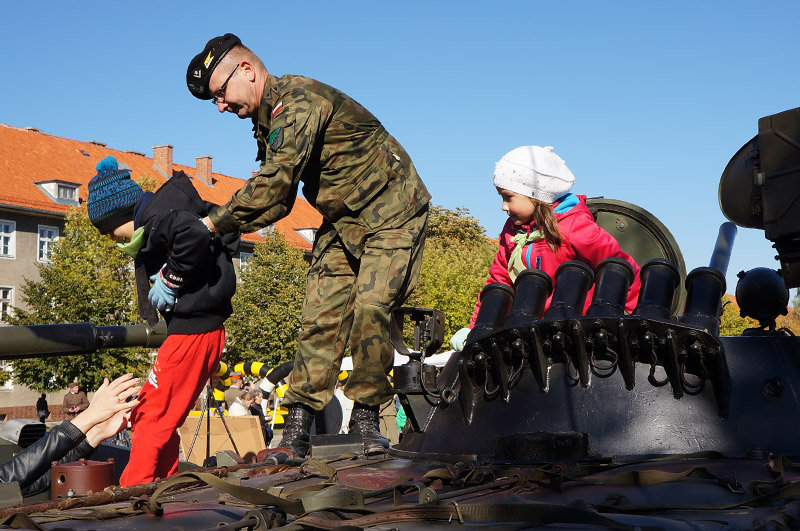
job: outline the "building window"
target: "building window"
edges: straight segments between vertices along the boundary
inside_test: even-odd
[[[12,373],[13,369],[12,362],[8,360],[0,360],[0,370]],[[13,386],[13,381],[10,377],[1,387],[0,385],[0,391],[13,391],[14,387]]]
[[[255,232],[260,236],[266,238],[268,235],[273,233],[274,231],[274,225],[272,224],[265,227],[259,229]]]
[[[63,184],[58,184],[57,194],[58,199],[70,201],[77,201],[77,187]]]
[[[239,254],[240,266],[240,270],[245,268],[247,264],[253,257],[253,253],[245,252],[240,252]]]
[[[9,315],[13,302],[13,288],[9,287],[0,287],[0,323],[7,323]]]
[[[64,182],[59,180],[50,180],[33,183],[48,196],[48,198],[58,204],[67,205],[77,205],[79,201],[78,193],[79,183]]]
[[[0,257],[9,258],[15,258],[15,229],[16,225],[15,222],[6,220],[0,220]]]
[[[317,230],[318,229],[312,228],[303,228],[299,229],[295,229],[296,232],[309,243],[313,244]]]
[[[13,298],[13,288],[9,287],[0,287],[0,323],[4,324],[8,322],[9,315],[12,310]],[[6,360],[0,360],[0,371],[12,372],[12,367],[11,362]],[[12,380],[8,379],[4,385],[0,386],[0,391],[8,391],[13,390]]]
[[[43,262],[49,262],[53,244],[57,240],[59,232],[58,227],[39,225],[38,230],[38,261]]]

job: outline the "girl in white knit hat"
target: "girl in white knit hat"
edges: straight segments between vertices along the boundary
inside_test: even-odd
[[[552,279],[559,265],[570,260],[581,260],[594,269],[604,259],[611,256],[623,258],[634,268],[635,278],[629,290],[626,305],[627,312],[634,310],[640,287],[639,268],[633,258],[621,249],[617,241],[608,233],[597,225],[586,204],[586,196],[574,195],[571,191],[575,178],[563,160],[552,151],[553,147],[521,146],[507,153],[495,165],[494,184],[502,200],[502,209],[509,216],[499,236],[499,249],[490,268],[490,275],[485,284],[501,282],[511,286],[519,273],[526,268],[536,268],[548,273]],[[473,326],[480,306],[478,301],[469,328],[461,328],[450,341],[455,350],[461,350],[471,327]],[[587,308],[591,301],[591,290],[586,299]],[[552,295],[546,302],[545,311],[549,306]]]

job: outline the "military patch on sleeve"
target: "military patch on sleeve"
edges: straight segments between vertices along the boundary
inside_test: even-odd
[[[279,127],[271,132],[269,135],[269,143],[270,147],[273,151],[277,151],[282,145],[283,141],[283,128]]]
[[[283,103],[281,99],[275,106],[272,112],[271,117],[273,118],[280,112],[283,107]]]

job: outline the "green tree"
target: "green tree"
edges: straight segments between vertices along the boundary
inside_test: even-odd
[[[736,301],[735,297],[727,294],[723,296],[723,313],[720,320],[720,336],[736,336],[741,335],[744,330],[748,328],[758,328],[760,323],[756,320],[748,317],[742,317],[740,314],[740,309]],[[800,316],[797,312],[796,309],[800,303],[800,291],[797,291],[790,304],[787,310],[787,315],[777,315],[775,325],[777,329],[781,329],[797,336],[800,336]]]
[[[142,173],[139,177],[133,180],[145,191],[154,191],[159,187],[161,183],[153,177],[146,173]]]
[[[796,336],[800,336],[800,314],[797,313],[800,311],[800,290],[795,290],[795,296],[791,299],[787,316],[779,316],[776,320],[777,327],[787,329]]]
[[[96,325],[114,325],[140,322],[136,311],[134,283],[130,260],[107,236],[101,235],[89,220],[85,210],[74,209],[67,215],[64,233],[53,246],[49,263],[38,265],[41,280],[37,281],[26,280],[22,288],[22,299],[28,307],[28,312],[17,307],[10,318],[10,324],[18,325],[90,322]],[[104,377],[115,377],[128,372],[145,377],[151,362],[148,352],[141,348],[111,349],[85,355],[69,355],[18,360],[13,362],[13,378],[37,391],[52,391],[64,388],[68,382],[75,380],[85,389],[94,389],[100,385]]]
[[[234,312],[225,324],[227,338],[224,359],[229,363],[256,361],[276,365],[284,361],[294,359],[305,291],[305,283],[308,266],[301,251],[287,244],[283,236],[277,232],[267,235],[265,242],[256,245],[252,256],[241,272],[240,284],[232,301]]]
[[[472,216],[467,208],[457,207],[454,211],[437,205],[431,205],[428,225],[427,238],[452,243],[463,244],[482,243],[486,241],[485,231],[477,219]]]
[[[485,282],[492,259],[497,250],[497,244],[485,237],[483,228],[466,208],[452,210],[432,205],[419,284],[405,305],[438,309],[445,312],[446,320],[445,339],[441,351],[450,350],[449,340],[455,332],[469,323],[481,289]]]
[[[758,322],[752,318],[746,317],[741,317],[739,307],[734,297],[726,294],[722,299],[723,312],[720,321],[720,336],[740,336],[746,328],[758,327]]]

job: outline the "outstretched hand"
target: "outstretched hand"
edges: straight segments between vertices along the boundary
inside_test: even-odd
[[[131,411],[120,411],[108,419],[90,428],[86,435],[86,440],[92,447],[97,448],[101,442],[117,434],[129,426]]]
[[[138,393],[141,389],[138,378],[133,378],[133,374],[126,374],[110,382],[106,378],[101,386],[97,389],[89,406],[72,420],[73,424],[86,434],[89,430],[97,425],[110,419],[121,412],[127,413],[138,404],[138,400],[125,401],[130,397]]]

